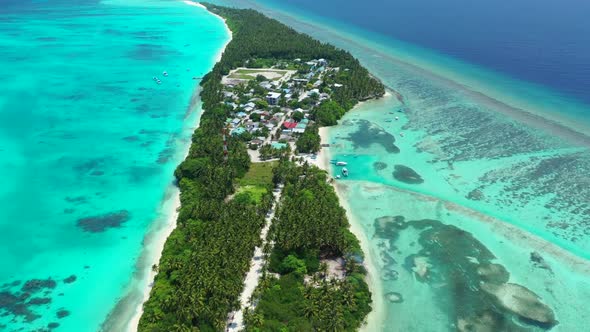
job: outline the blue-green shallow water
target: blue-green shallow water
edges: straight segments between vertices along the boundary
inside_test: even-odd
[[[347,115],[340,124],[330,130],[327,150],[335,160],[347,160],[350,177],[338,181],[341,194],[367,242],[367,252],[375,266],[372,280],[376,294],[382,297],[369,320],[368,330],[401,331],[435,331],[466,330],[470,326],[481,330],[534,331],[548,329],[547,325],[528,323],[494,299],[501,288],[507,299],[525,298],[528,289],[553,311],[557,324],[551,330],[583,331],[590,312],[585,304],[590,296],[589,232],[590,218],[590,150],[588,105],[536,84],[521,81],[415,46],[359,29],[351,25],[300,11],[286,11],[274,2],[229,1],[257,8],[299,30],[348,50],[389,87],[400,93],[402,98],[391,97],[375,102],[366,103]],[[509,285],[491,289],[484,271],[490,264],[498,264],[506,268]],[[427,264],[426,279],[422,279],[416,271],[421,260]],[[404,300],[400,303],[390,302],[391,292],[400,293]],[[542,305],[523,306],[526,311]],[[333,175],[339,174],[340,169],[332,168]]]
[[[174,169],[186,151],[199,111],[194,92],[199,78],[211,69],[218,54],[229,38],[222,21],[200,8],[177,1],[117,0],[106,2],[57,1],[8,3],[0,9],[0,66],[3,70],[3,87],[0,94],[0,242],[3,246],[0,255],[0,330],[34,330],[55,322],[59,324],[57,331],[96,331],[116,304],[128,291],[146,233],[171,211],[162,211],[161,204],[172,183]],[[43,283],[26,283],[32,279],[49,280]],[[153,75],[162,80],[159,86],[153,79]]]

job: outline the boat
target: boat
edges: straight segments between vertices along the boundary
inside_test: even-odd
[[[158,79],[155,75],[153,78],[154,81],[157,81]]]
[[[348,172],[347,168],[343,168],[342,171],[343,176],[346,177],[348,176]]]
[[[168,74],[165,70],[163,73],[163,76],[168,76]]]
[[[347,162],[342,161],[338,161],[337,163],[336,161],[336,166],[346,166],[347,164]]]
[[[342,177],[340,175],[336,175],[336,179],[340,179]]]

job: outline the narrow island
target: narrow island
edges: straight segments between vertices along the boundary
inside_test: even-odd
[[[319,127],[335,125],[339,119],[361,101],[384,96],[384,87],[350,53],[315,40],[253,10],[235,9],[204,4],[208,10],[224,19],[232,32],[232,38],[220,60],[202,80],[200,94],[204,108],[199,127],[194,133],[189,154],[174,172],[181,191],[181,205],[176,228],[167,240],[159,264],[153,266],[157,274],[138,326],[138,331],[303,331],[324,330],[357,331],[371,310],[371,293],[366,281],[363,253],[331,184],[333,180],[326,171],[312,165],[321,147]]]

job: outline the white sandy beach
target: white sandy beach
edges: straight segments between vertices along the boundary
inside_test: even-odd
[[[371,252],[368,239],[365,234],[361,229],[359,223],[351,212],[351,208],[346,200],[341,187],[336,180],[333,185],[341,205],[346,211],[347,216],[350,223],[350,231],[359,239],[360,244],[365,256],[365,267],[367,271],[366,281],[372,294],[372,310],[367,317],[364,324],[361,328],[361,331],[376,331],[383,330],[383,323],[385,319],[385,306],[384,302],[382,284],[378,274],[376,262],[377,257],[375,253]],[[323,147],[319,153],[316,160],[310,160],[310,163],[326,171],[330,174],[330,164],[331,156],[328,148]],[[319,130],[322,144],[329,143],[329,127],[321,127]]]
[[[168,208],[168,217],[165,224],[154,232],[153,238],[150,241],[144,240],[145,252],[145,263],[141,265],[145,270],[147,277],[139,287],[143,287],[143,297],[140,303],[138,303],[133,316],[126,324],[125,332],[136,332],[140,318],[143,313],[143,304],[148,300],[152,285],[156,274],[151,267],[159,263],[165,243],[168,237],[176,227],[176,223],[178,216],[178,210],[180,207],[180,191],[174,186],[172,197],[168,203],[164,203]],[[224,22],[229,38],[225,45],[221,48],[216,57],[216,62],[220,61],[223,52],[231,40],[233,35],[223,18],[218,15],[208,12]],[[206,10],[206,7],[199,3],[190,1],[182,1],[187,5],[200,7]],[[184,148],[184,159],[188,155],[190,144],[190,140]],[[198,98],[200,88],[196,86],[194,95]],[[200,116],[199,115],[195,128],[199,125]],[[149,235],[145,238],[151,237],[153,235]]]
[[[154,237],[149,241],[144,241],[146,260],[153,264],[145,264],[143,269],[148,269],[147,273],[147,277],[143,282],[143,297],[135,311],[135,313],[127,324],[127,332],[137,331],[138,324],[142,314],[143,314],[143,304],[148,300],[151,289],[156,273],[152,268],[152,266],[159,263],[165,243],[168,237],[176,227],[177,223],[176,222],[179,214],[178,210],[180,207],[180,192],[178,188],[174,187],[172,190],[173,192],[169,202],[165,203],[169,210],[166,222],[159,228],[154,231]]]

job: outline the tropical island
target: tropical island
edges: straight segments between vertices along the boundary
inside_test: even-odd
[[[181,206],[176,228],[167,240],[159,263],[152,268],[158,272],[138,326],[138,331],[221,331],[225,330],[270,331],[357,330],[371,310],[371,293],[365,280],[366,272],[358,239],[350,232],[345,210],[341,207],[327,172],[310,164],[321,147],[319,127],[333,125],[359,102],[385,95],[384,87],[348,52],[315,40],[253,10],[233,9],[204,3],[209,11],[224,18],[233,35],[220,60],[201,82],[202,114],[199,127],[194,133],[189,154],[174,172],[181,191]]]

